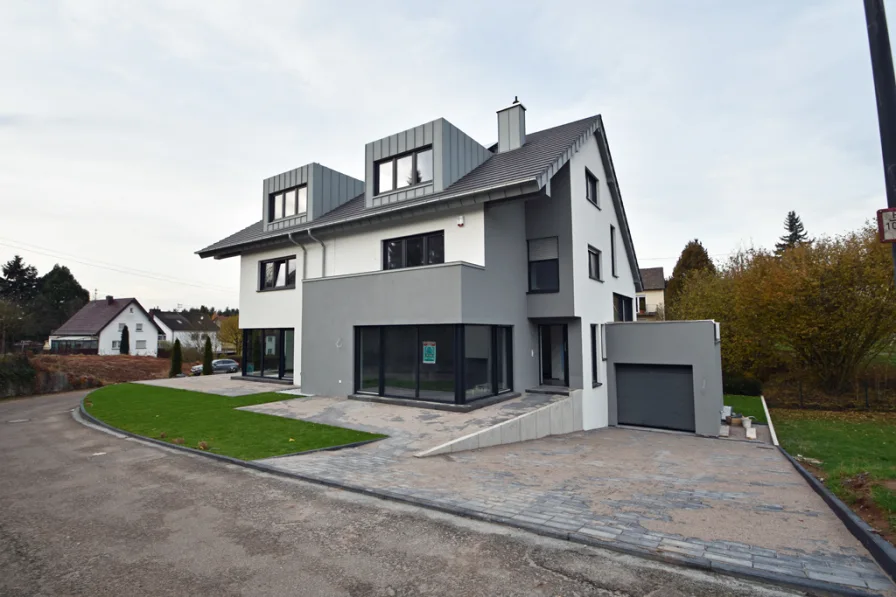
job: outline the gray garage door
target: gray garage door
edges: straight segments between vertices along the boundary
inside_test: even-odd
[[[695,421],[692,366],[616,364],[617,410],[618,423],[622,424],[690,431],[695,432]]]

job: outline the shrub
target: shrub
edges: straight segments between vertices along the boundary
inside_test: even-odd
[[[182,373],[182,362],[183,364],[181,345],[179,339],[176,339],[174,345],[171,358],[171,367],[169,373],[169,377],[174,377]]]
[[[5,394],[11,389],[18,388],[29,385],[33,382],[36,374],[35,370],[31,365],[26,355],[22,354],[7,354],[5,355],[0,355],[0,394]]]
[[[211,340],[207,335],[205,342],[203,360],[203,375],[209,375],[213,374],[213,354]]]
[[[758,396],[762,395],[762,385],[760,381],[754,377],[748,375],[728,373],[723,373],[723,394],[729,394],[751,396]]]
[[[129,330],[127,325],[124,325],[121,332],[120,347],[120,354],[125,355],[129,354]]]

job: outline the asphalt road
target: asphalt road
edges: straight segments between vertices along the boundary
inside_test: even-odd
[[[375,596],[409,595],[494,596],[506,595],[757,596],[793,594],[783,590],[545,538],[511,529],[259,473],[109,435],[78,423],[70,415],[82,392],[0,402],[0,596],[248,595]]]

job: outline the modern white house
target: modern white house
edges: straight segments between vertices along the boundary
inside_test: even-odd
[[[308,393],[454,405],[486,403],[526,391],[581,395],[583,429],[638,421],[643,412],[647,423],[717,435],[721,395],[721,374],[707,386],[692,363],[679,363],[677,371],[661,369],[679,357],[671,356],[631,384],[630,359],[608,372],[610,337],[628,338],[625,329],[608,335],[607,326],[636,319],[635,297],[643,285],[602,118],[597,115],[536,132],[526,131],[526,108],[517,101],[497,113],[497,144],[484,146],[442,118],[366,143],[363,153],[363,181],[314,162],[263,180],[259,221],[197,252],[202,258],[240,258],[240,324],[244,331],[243,376],[254,379],[291,380]],[[653,419],[653,390],[672,379],[673,396]],[[617,397],[623,396],[629,412],[639,413],[631,422],[618,418]],[[713,325],[694,336],[714,346]],[[646,333],[679,333],[679,327],[631,326],[657,328]],[[674,414],[679,405],[685,411],[677,421]],[[706,418],[698,410],[715,410]]]
[[[212,351],[219,352],[221,347],[218,338],[219,326],[208,316],[201,315],[194,317],[190,317],[178,312],[168,312],[154,311],[152,315],[155,322],[164,334],[160,339],[172,344],[178,339],[183,347],[204,348],[206,337],[211,338]]]
[[[653,268],[642,268],[640,271],[642,282],[642,290],[636,294],[636,307],[639,317],[650,319],[656,319],[660,313],[665,316],[664,310],[666,281],[662,267],[655,267]]]
[[[150,316],[135,298],[116,298],[107,295],[104,299],[89,302],[50,336],[51,350],[55,352],[95,352],[100,355],[120,354],[121,348],[120,344],[122,331],[127,325],[129,340],[129,354],[141,356],[156,356],[158,352],[158,339],[161,331]]]

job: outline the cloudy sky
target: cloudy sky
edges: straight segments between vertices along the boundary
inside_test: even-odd
[[[832,234],[858,227],[885,203],[876,113],[862,3],[855,0],[682,0],[545,2],[458,0],[449,3],[264,1],[4,0],[0,12],[0,262],[20,253],[43,273],[57,262],[67,265],[90,292],[138,297],[146,306],[237,305],[238,260],[200,260],[193,252],[261,218],[261,179],[315,161],[363,179],[363,143],[443,116],[485,145],[496,140],[496,112],[518,95],[527,107],[527,129],[534,131],[598,113],[603,115],[641,267],[664,266],[668,275],[685,242],[698,237],[719,260],[741,245],[772,246],[787,210],[797,210],[811,235]],[[896,0],[887,0],[893,32]]]

